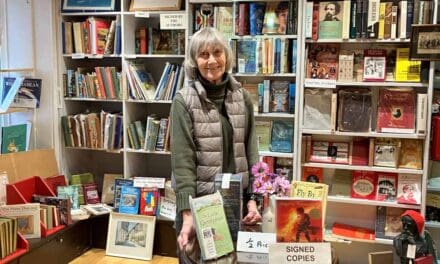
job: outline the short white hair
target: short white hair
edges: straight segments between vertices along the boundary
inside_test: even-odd
[[[229,72],[233,64],[233,54],[231,48],[225,40],[223,36],[219,31],[212,27],[207,27],[202,29],[197,32],[192,36],[190,41],[187,55],[184,63],[185,71],[186,75],[189,80],[195,80],[196,78],[198,69],[197,64],[197,58],[200,52],[208,46],[213,46],[222,48],[224,51],[226,60],[225,67],[225,72]]]

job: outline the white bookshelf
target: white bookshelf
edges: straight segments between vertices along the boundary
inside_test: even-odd
[[[328,201],[331,202],[337,203],[354,204],[358,205],[375,206],[382,206],[400,208],[405,208],[409,209],[420,210],[421,206],[419,205],[415,205],[401,204],[394,202],[390,202],[371,200],[363,199],[359,199],[347,197],[335,196],[328,196]]]
[[[393,133],[388,133],[366,132],[343,132],[339,131],[319,130],[307,129],[303,129],[303,134],[324,135],[330,135],[348,137],[370,137],[391,138],[416,139],[423,139],[427,136],[424,134],[419,134],[411,133],[413,134]]]
[[[303,163],[302,166],[307,167],[313,167],[322,168],[333,169],[354,170],[370,171],[383,172],[398,173],[417,174],[422,175],[424,174],[424,170],[407,169],[399,168],[388,167],[370,166],[358,166],[343,164],[321,163],[313,162],[309,162],[307,163]]]

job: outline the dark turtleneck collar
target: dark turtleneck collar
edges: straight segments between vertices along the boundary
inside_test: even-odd
[[[205,89],[207,93],[207,97],[211,99],[219,97],[224,97],[227,84],[229,81],[229,75],[225,72],[223,76],[221,82],[217,84],[214,84],[210,82],[204,78],[199,74],[197,75],[198,79]]]

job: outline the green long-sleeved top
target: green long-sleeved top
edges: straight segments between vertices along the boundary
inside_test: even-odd
[[[182,95],[177,94],[174,99],[170,112],[172,135],[171,157],[172,169],[176,185],[177,211],[179,213],[183,210],[190,209],[189,204],[189,195],[196,197],[196,171],[197,166],[196,147],[193,136],[193,126],[190,113],[187,109]],[[213,85],[199,76],[199,80],[204,86],[207,92],[207,98],[214,103],[220,114],[220,118],[222,126],[223,144],[223,160],[222,173],[235,173],[235,165],[233,149],[233,130],[228,118],[224,104],[226,86],[229,82],[229,75],[225,74],[225,78],[221,84]],[[253,112],[253,105],[248,92],[244,91],[243,95],[247,114],[246,113],[245,121],[248,126],[248,135],[245,135],[245,141],[246,153],[249,167],[258,161],[258,153],[257,140],[255,132],[255,124]]]

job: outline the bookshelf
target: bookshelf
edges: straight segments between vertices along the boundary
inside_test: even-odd
[[[322,169],[325,183],[329,185],[329,191],[326,221],[326,230],[330,229],[335,222],[344,223],[372,229],[376,228],[377,207],[396,208],[403,210],[412,209],[425,213],[428,171],[430,128],[430,114],[434,75],[434,64],[427,62],[421,63],[420,80],[396,81],[396,74],[391,68],[397,66],[387,57],[399,48],[407,48],[411,42],[409,31],[402,39],[396,30],[396,37],[367,38],[367,27],[363,38],[362,31],[356,32],[356,25],[351,25],[350,19],[354,1],[341,1],[341,15],[348,11],[349,16],[344,16],[337,22],[324,21],[321,16],[324,8],[324,1],[305,1],[302,11],[304,17],[302,38],[303,44],[301,52],[300,77],[299,85],[301,89],[296,124],[298,128],[298,157],[296,166],[297,179],[300,179],[304,168],[313,167]],[[348,196],[332,195],[332,186],[337,174],[352,178],[356,170],[376,174],[391,173],[396,175],[407,174],[416,175],[421,200],[420,204],[405,204],[395,201],[385,201],[351,198],[352,179],[347,180]],[[427,108],[423,111],[427,116],[425,131],[419,133],[415,128],[410,134],[401,131],[383,132],[377,127],[379,100],[380,93],[385,89],[403,89],[412,89],[416,100],[417,94],[427,94]],[[424,148],[419,152],[421,168],[400,167],[397,160],[395,166],[385,166],[374,163],[374,151],[381,141],[394,140],[415,141]],[[371,109],[368,129],[343,129],[344,107],[343,91],[354,95],[356,91],[369,92],[371,97]],[[365,50],[381,49],[387,51],[386,60],[388,70],[383,70],[384,78],[380,80],[364,80],[369,77],[363,73]],[[377,237],[372,243],[354,243],[355,247],[349,252],[336,245],[335,247],[342,263],[350,263],[350,259],[359,256],[363,251],[385,246],[390,250],[393,240]],[[345,164],[341,164],[309,161],[312,155],[329,155],[331,146],[340,142],[349,143],[347,155],[350,157]],[[355,151],[354,142],[362,141],[366,144],[360,152],[368,160],[363,160],[362,165],[354,165],[351,158]],[[325,126],[313,126],[310,116],[311,108],[321,112],[328,122]],[[316,66],[314,63],[330,71],[323,77],[313,72]],[[313,150],[314,142],[323,146],[325,141],[330,144],[325,149],[326,154],[318,154],[318,146]],[[321,105],[328,103],[326,110],[319,109],[310,104],[311,100],[320,100]],[[334,37],[328,30],[332,25],[341,30],[338,37]],[[342,63],[345,55],[354,55],[350,59],[352,64],[347,68]],[[432,16],[436,17],[437,1],[433,1]],[[326,49],[332,51],[334,58],[323,53]],[[346,71],[350,73],[346,79],[339,78]],[[364,16],[357,14],[356,20],[362,20]],[[332,67],[336,67],[337,72],[331,72]],[[350,30],[354,30],[354,35],[350,36]],[[380,29],[374,33],[380,35]],[[413,109],[413,116],[418,113]],[[358,119],[352,122],[363,122]],[[345,155],[342,151],[338,155]],[[400,23],[398,19],[396,27]],[[360,55],[361,59],[355,59]]]

